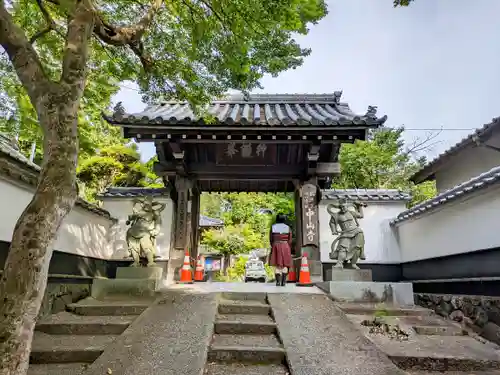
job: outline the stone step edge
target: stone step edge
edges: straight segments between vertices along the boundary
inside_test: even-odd
[[[88,335],[104,336],[109,335],[121,335],[130,325],[130,323],[58,323],[50,323],[46,324],[37,324],[35,327],[35,332],[40,332],[55,336],[64,335],[71,335],[75,336]]]
[[[209,348],[209,352],[225,351],[240,352],[246,352],[269,353],[282,353],[284,357],[286,353],[285,348],[278,346],[274,347],[266,346],[240,346],[232,345],[228,346],[222,345],[211,345]]]
[[[230,320],[215,320],[214,325],[221,324],[228,325],[232,325],[253,326],[258,325],[260,326],[277,327],[277,325],[275,322],[263,321],[256,321]],[[257,315],[260,316],[265,316],[263,315]]]
[[[230,300],[222,299],[218,301],[219,306],[220,305],[239,306],[263,306],[270,307],[269,303],[262,302],[255,300]]]
[[[424,309],[413,309],[397,308],[392,307],[388,308],[384,308],[383,310],[388,316],[393,317],[423,316],[430,316],[435,314],[432,310]],[[352,315],[369,315],[374,314],[377,310],[377,308],[366,307],[358,306],[338,306],[345,314]]]
[[[30,364],[46,364],[89,363],[93,363],[104,352],[105,348],[101,348],[93,347],[95,348],[77,349],[72,349],[66,350],[62,349],[48,350],[32,350],[30,354]]]
[[[405,371],[434,371],[438,372],[461,371],[467,371],[470,373],[478,371],[489,371],[494,370],[498,371],[500,368],[500,358],[498,361],[492,360],[485,360],[470,358],[439,357],[435,355],[431,357],[421,357],[410,355],[387,355],[394,364]]]

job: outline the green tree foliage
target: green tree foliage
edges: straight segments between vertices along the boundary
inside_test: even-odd
[[[5,133],[18,138],[20,149],[27,158],[30,154],[33,141],[36,145],[35,162],[40,165],[43,155],[43,134],[42,129],[39,125],[36,112],[31,103],[29,97],[20,82],[6,55],[0,54],[0,99],[0,132]],[[89,157],[101,148],[116,144],[124,144],[125,140],[121,137],[119,128],[110,125],[102,119],[102,112],[108,109],[112,96],[118,92],[119,88],[117,80],[109,76],[106,70],[98,68],[90,71],[88,81],[80,107],[81,114],[78,118],[78,131],[80,158]],[[44,53],[47,63],[47,70],[56,70],[58,61],[51,55],[49,50]],[[22,26],[28,25],[30,13],[35,9],[28,5],[21,21]],[[90,63],[96,66],[100,65],[93,60],[103,58],[103,51],[94,56]],[[42,49],[46,46],[42,45]]]
[[[146,163],[142,163],[135,143],[130,145],[115,145],[101,149],[97,154],[81,161],[77,169],[77,177],[81,185],[79,190],[83,197],[90,201],[96,201],[96,194],[104,191],[108,186],[129,187],[163,187],[163,182],[152,170],[152,166],[156,157]]]
[[[226,282],[240,282],[244,280],[245,269],[245,265],[249,257],[242,254],[231,267],[227,268],[226,275],[221,270],[216,276],[216,280]],[[269,280],[273,279],[274,275],[274,271],[273,268],[266,264],[264,264],[265,269]]]
[[[403,6],[408,6],[415,0],[393,0],[393,3],[394,7]]]
[[[341,176],[334,181],[333,187],[342,189],[351,188],[374,188],[397,189],[411,193],[413,197],[412,205],[435,196],[436,190],[433,182],[424,183],[416,186],[408,179],[425,164],[425,158],[414,159],[412,155],[415,150],[405,148],[402,138],[404,127],[393,129],[382,129],[373,133],[371,139],[367,141],[357,141],[353,144],[342,144],[339,159],[341,166]]]
[[[225,225],[223,229],[212,229],[203,233],[202,243],[223,254],[236,254],[247,253],[253,249],[269,247],[269,229],[275,215],[280,214],[286,215],[292,228],[295,220],[293,195],[284,193],[273,194],[253,193],[231,193],[211,194],[205,193],[201,195],[200,212],[205,215],[224,220]]]

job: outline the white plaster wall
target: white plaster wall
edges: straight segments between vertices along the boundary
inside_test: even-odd
[[[365,235],[365,250],[366,260],[358,263],[392,264],[400,262],[400,255],[399,250],[394,233],[391,229],[389,223],[391,220],[406,209],[404,201],[396,201],[392,202],[367,202],[367,207],[364,208],[364,218],[359,221]],[[320,202],[319,208],[320,258],[323,263],[335,263],[329,257],[332,241],[337,237],[332,235],[329,226],[330,216],[326,209],[327,205],[334,202],[330,200],[324,200]]]
[[[500,246],[500,235],[498,227],[500,220],[500,186],[497,185],[486,191],[480,191],[463,199],[448,203],[435,210],[431,211],[413,219],[401,222],[395,226],[394,231],[400,247],[402,262],[406,262],[476,251]]]
[[[103,198],[103,208],[119,221],[113,228],[110,234],[110,242],[111,246],[114,250],[114,256],[121,259],[128,257],[128,250],[126,240],[126,232],[128,227],[126,224],[128,217],[132,212],[133,206],[133,198]],[[171,240],[174,218],[174,206],[173,202],[170,198],[156,197],[153,200],[167,204],[161,215],[162,219],[161,231],[157,238],[157,248],[156,253],[160,260],[166,260],[170,259]]]
[[[79,206],[75,206],[68,216],[65,218],[59,230],[53,249],[68,253],[103,259],[109,259],[113,257],[113,248],[111,248],[108,239],[109,228],[112,226],[112,221],[89,211]],[[2,207],[0,215],[0,240],[10,242],[12,238],[12,234],[16,223],[21,214],[32,198],[33,190],[0,177],[0,207]]]
[[[482,147],[471,146],[451,158],[450,162],[446,163],[439,171],[435,173],[436,181],[436,185],[438,192],[442,192],[483,173],[495,167],[500,165],[500,152],[481,146]],[[486,143],[500,148],[500,134],[496,132]]]

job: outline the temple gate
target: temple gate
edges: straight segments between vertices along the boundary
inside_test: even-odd
[[[386,117],[376,117],[376,107],[370,106],[364,115],[358,115],[352,112],[347,104],[340,102],[342,92],[331,94],[235,96],[212,102],[203,114],[199,116],[194,114],[188,103],[180,102],[166,102],[149,106],[141,113],[126,114],[120,104],[116,106],[114,115],[104,117],[108,122],[122,127],[124,136],[140,142],[154,142],[159,160],[154,171],[163,178],[166,186],[171,189],[171,196],[175,203],[175,231],[173,237],[174,253],[170,255],[169,271],[181,266],[183,251],[190,247],[192,257],[197,257],[199,201],[201,192],[294,192],[296,216],[295,233],[295,255],[306,250],[311,261],[311,273],[321,274],[317,207],[320,197],[320,189],[329,187],[333,177],[341,173],[338,158],[341,143],[365,140],[369,129],[377,128],[385,123]]]

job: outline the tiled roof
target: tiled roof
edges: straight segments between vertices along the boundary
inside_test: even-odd
[[[220,219],[212,218],[208,217],[204,215],[200,215],[199,220],[199,227],[211,227],[222,226],[224,225],[224,221]]]
[[[329,199],[334,200],[343,199],[365,201],[407,201],[411,200],[411,195],[407,193],[394,189],[332,189],[328,190],[322,190],[322,199]]]
[[[14,159],[19,162],[29,167],[34,170],[39,171],[40,167],[36,164],[32,162],[21,153],[18,148],[16,142],[12,140],[6,135],[0,133],[0,151]]]
[[[246,97],[233,95],[225,99],[212,102],[206,110],[209,115],[215,117],[216,123],[230,125],[267,125],[274,126],[278,125],[287,126],[323,125],[329,126],[342,125],[369,125],[380,126],[386,121],[387,115],[380,118],[376,117],[377,107],[369,106],[366,114],[356,114],[351,111],[348,104],[340,102],[342,92],[338,91],[333,94],[293,94],[275,95],[259,94]],[[204,123],[203,116],[194,114],[189,104],[185,102],[171,101],[149,106],[141,112],[129,114],[125,113],[121,105],[115,106],[115,113],[111,116],[103,116],[109,122],[117,124],[181,124]]]
[[[429,162],[421,169],[409,178],[416,183],[420,183],[426,180],[434,174],[438,170],[441,165],[467,147],[476,144],[477,140],[490,134],[500,126],[500,117],[492,119],[491,122],[478,129],[473,133],[464,138],[459,142],[447,150],[436,157],[436,158]]]
[[[417,216],[438,206],[442,205],[460,198],[480,189],[482,189],[497,183],[500,182],[500,165],[486,172],[448,190],[427,201],[421,203],[399,214],[397,218],[392,221],[391,224],[395,224]]]
[[[167,196],[168,198],[170,192],[168,188],[155,188],[133,187],[111,187],[98,196],[104,198],[123,198],[149,196],[155,197],[162,196]]]
[[[4,165],[0,170],[0,174],[7,174],[10,178],[19,180],[29,185],[36,186],[38,174],[41,168],[36,164],[30,161],[19,151],[16,144],[10,139],[6,135],[0,134],[0,154],[6,155],[10,159],[20,163],[21,167],[16,167]],[[75,204],[94,213],[111,219],[109,212],[103,209],[80,198],[78,198]]]

